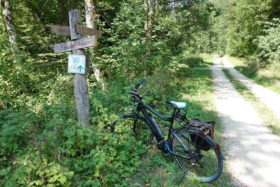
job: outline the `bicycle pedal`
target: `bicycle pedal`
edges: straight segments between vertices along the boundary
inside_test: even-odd
[[[199,164],[195,162],[191,162],[193,163],[190,165],[194,166],[197,165],[198,167]]]

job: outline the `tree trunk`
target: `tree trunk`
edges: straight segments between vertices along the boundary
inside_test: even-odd
[[[144,7],[146,15],[145,28],[144,27],[145,31],[146,40],[150,45],[152,38],[152,27],[153,19],[152,21],[153,15],[152,4],[153,0],[144,0]],[[149,47],[151,46],[147,46]]]
[[[145,56],[145,63],[146,69],[144,73],[146,77],[147,74],[147,70],[149,69],[149,63],[146,63],[150,60],[146,60],[151,57],[152,40],[152,36],[153,24],[156,11],[156,4],[155,0],[144,0],[144,8],[146,15],[146,20],[144,24],[145,34],[146,41],[147,45]]]
[[[90,28],[96,29],[96,26],[94,21],[95,5],[94,1],[92,0],[85,0],[85,4],[86,20],[86,25],[89,29]],[[103,91],[104,89],[105,91],[105,84],[101,77],[101,75],[100,71],[97,67],[95,63],[92,62],[91,64],[92,64],[95,77],[98,83],[101,85]]]
[[[16,38],[16,34],[12,20],[11,13],[10,5],[8,0],[1,0],[1,4],[2,8],[3,17],[6,27],[7,33],[9,38],[9,42],[14,55],[16,56],[17,46]]]

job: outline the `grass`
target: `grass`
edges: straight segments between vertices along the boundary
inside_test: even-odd
[[[248,77],[252,79],[259,84],[260,84],[280,94],[280,73],[279,75],[280,69],[280,65],[279,63],[275,63],[271,64],[264,68],[259,68],[257,64],[253,61],[250,61],[243,59],[231,57],[227,57],[230,62],[234,67],[237,70],[241,73]]]
[[[130,180],[130,186],[197,186],[203,187],[208,186],[220,186],[224,187],[230,186],[234,186],[231,179],[230,175],[225,172],[222,174],[220,178],[212,183],[202,183],[195,181],[183,172],[175,162],[173,156],[164,156],[161,152],[157,150],[155,145],[151,145],[150,149],[143,159],[143,163],[140,172],[132,178]],[[205,121],[219,121],[218,116],[216,112],[214,101],[214,97],[212,85],[211,70],[207,69],[200,69],[192,68],[187,70],[188,77],[184,77],[184,84],[180,86],[183,87],[182,96],[180,100],[187,101],[188,105],[187,111],[189,118],[198,118]],[[221,134],[221,128],[218,122],[216,130],[215,138],[217,142],[221,143],[222,139]],[[208,64],[210,60],[207,62],[204,64]]]
[[[239,81],[233,78],[233,77],[227,69],[223,69],[223,71],[227,77],[231,82],[234,86],[237,91],[247,100],[251,103],[258,113],[262,120],[264,124],[265,124],[271,129],[273,133],[279,136],[280,136],[280,122],[276,117],[272,111],[264,104],[248,89]]]

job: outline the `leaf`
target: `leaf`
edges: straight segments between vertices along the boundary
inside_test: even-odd
[[[8,168],[1,169],[0,172],[0,176],[4,176],[8,174],[11,170],[11,167],[6,167]]]

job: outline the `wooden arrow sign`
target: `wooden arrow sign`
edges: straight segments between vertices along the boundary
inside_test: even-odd
[[[91,36],[91,37],[84,38],[73,41],[63,43],[54,45],[53,48],[55,53],[60,53],[70,51],[72,50],[84,48],[94,46],[96,43],[96,38],[95,36]]]
[[[98,30],[82,26],[78,25],[77,24],[77,29],[78,33],[80,33],[82,35],[94,35],[98,38],[100,38],[102,34],[102,32]]]
[[[102,34],[102,31],[96,30],[97,29],[88,28],[83,26],[77,25],[77,29],[78,33],[84,36],[87,35],[91,36],[94,35],[98,38],[100,38]],[[70,36],[70,30],[69,26],[64,26],[52,25],[48,25],[46,26],[50,27],[51,31],[52,32],[59,35]]]
[[[64,26],[52,25],[48,25],[46,26],[50,27],[51,32],[52,32],[59,35],[70,36],[70,30],[68,26]]]

